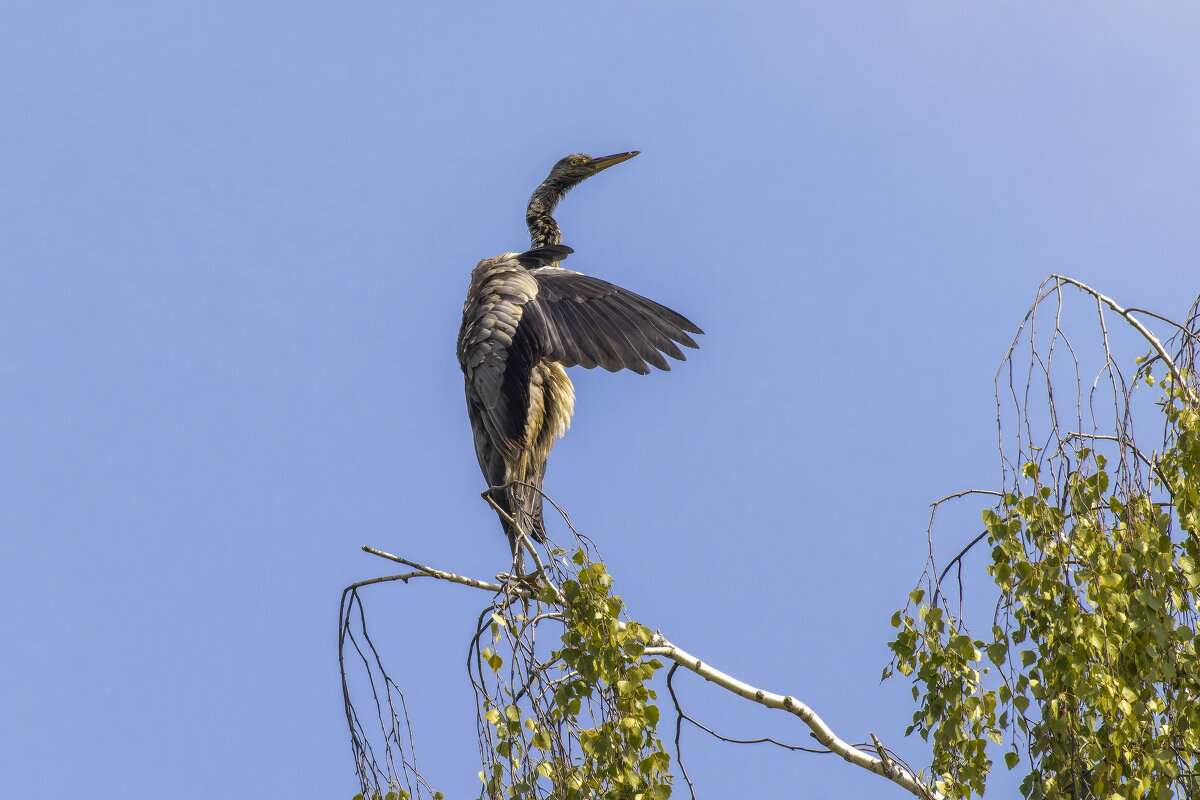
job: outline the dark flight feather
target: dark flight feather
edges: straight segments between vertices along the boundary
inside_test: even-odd
[[[586,366],[599,365],[610,371],[626,368],[644,374],[650,371],[644,362],[655,358],[659,350],[678,360],[685,360],[674,341],[692,348],[699,347],[687,333],[701,334],[702,330],[681,315],[644,297],[600,279],[563,269],[541,268],[531,273],[538,283],[536,302],[542,316],[558,335],[557,339],[541,331],[544,356],[567,366]],[[661,369],[670,368],[658,355],[658,363],[650,362]],[[568,338],[573,346],[561,346]]]

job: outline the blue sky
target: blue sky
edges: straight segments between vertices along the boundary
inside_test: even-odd
[[[1,795],[84,789],[92,797],[346,797],[357,790],[340,705],[335,646],[337,597],[344,584],[391,570],[358,550],[365,543],[482,578],[506,568],[505,538],[482,501],[453,345],[469,271],[478,259],[524,247],[523,204],[554,160],[570,152],[644,151],[574,191],[559,213],[575,267],[675,307],[706,329],[701,349],[667,375],[572,372],[579,398],[574,427],[552,456],[546,489],[599,544],[635,617],[716,666],[762,687],[802,697],[852,742],[872,731],[918,765],[926,749],[900,737],[910,714],[905,683],[878,684],[891,616],[923,562],[928,501],[997,480],[992,374],[1041,277],[1062,270],[1130,304],[1180,316],[1197,290],[1196,194],[1200,189],[1200,11],[1188,3],[610,3],[8,3],[0,31],[0,450],[0,556],[5,564]],[[482,594],[429,584],[381,587],[366,596],[408,697],[425,775],[452,798],[477,792],[473,716],[462,656]],[[693,776],[705,796],[875,798],[894,789],[835,759],[713,744],[686,732]],[[691,710],[730,735],[805,739],[797,725],[689,680],[681,685]]]

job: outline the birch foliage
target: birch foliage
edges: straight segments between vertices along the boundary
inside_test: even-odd
[[[1053,388],[1046,388],[1050,411],[1040,418],[1049,432],[1035,445],[1037,423],[1025,405],[1019,417],[1021,461],[995,507],[982,511],[984,532],[974,553],[960,553],[955,567],[972,558],[965,587],[945,581],[948,570],[932,570],[894,617],[893,661],[884,674],[910,677],[916,706],[909,729],[933,744],[929,778],[948,797],[983,795],[994,758],[1023,773],[1020,792],[1031,800],[1200,797],[1200,675],[1196,639],[1200,584],[1200,423],[1188,360],[1194,336],[1187,330],[1179,368],[1153,355],[1139,359],[1131,385],[1126,386],[1109,353],[1101,372],[1115,389],[1115,412],[1090,416],[1108,420],[1111,429],[1083,434],[1081,424],[1059,418]],[[1164,433],[1159,450],[1144,452],[1133,437],[1133,421],[1148,407]],[[1082,421],[1093,408],[1099,377],[1075,417]],[[1133,400],[1134,385],[1157,395],[1153,406]],[[1054,369],[1043,360],[1047,387],[1053,387]],[[981,591],[988,583],[995,604],[981,602]]]

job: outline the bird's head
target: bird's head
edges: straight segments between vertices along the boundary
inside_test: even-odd
[[[587,178],[613,165],[620,163],[638,155],[640,151],[631,151],[602,157],[595,157],[585,154],[574,154],[566,156],[555,163],[546,179],[536,188],[530,198],[526,213],[526,220],[530,231],[532,247],[561,244],[561,234],[557,223],[551,215],[558,203],[569,190]]]
[[[639,154],[639,150],[600,157],[595,157],[585,154],[573,154],[560,159],[551,169],[543,185],[549,185],[561,195],[587,178],[609,167],[627,160]]]

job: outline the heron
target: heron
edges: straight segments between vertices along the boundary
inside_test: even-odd
[[[560,266],[573,249],[565,245],[553,213],[562,197],[585,179],[640,154],[634,151],[599,157],[573,153],[559,160],[531,195],[525,212],[532,248],[522,253],[509,252],[480,261],[472,273],[457,342],[457,354],[465,379],[466,400],[478,461],[489,488],[484,494],[492,498],[517,563],[521,535],[545,542],[541,488],[550,451],[569,426],[574,408],[575,392],[564,368],[576,366],[650,373],[650,367],[669,371],[667,358],[686,359],[679,346],[699,347],[690,334],[703,334],[702,330],[678,312],[608,282]]]

